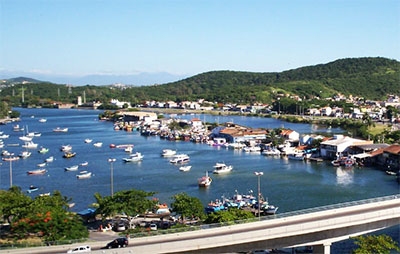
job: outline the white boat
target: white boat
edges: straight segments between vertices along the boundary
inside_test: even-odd
[[[174,156],[170,161],[170,163],[176,164],[180,164],[183,163],[188,162],[190,161],[190,157],[186,154],[178,154]]]
[[[208,176],[208,171],[206,171],[206,175],[198,179],[198,183],[199,187],[206,187],[210,186],[212,182],[212,178]]]
[[[38,121],[42,123],[48,122],[47,121],[47,119],[43,118],[40,118]]]
[[[41,133],[39,132],[29,132],[29,134],[28,132],[26,136],[31,137],[40,137],[41,135]]]
[[[168,149],[163,149],[161,155],[164,157],[168,157],[176,155],[177,151],[176,150]]]
[[[23,136],[19,137],[19,139],[25,142],[33,141],[32,140],[33,138],[29,136]]]
[[[92,145],[96,147],[100,147],[104,144],[101,142],[97,142]]]
[[[48,171],[45,169],[35,169],[37,170],[33,170],[27,171],[27,174],[31,175],[35,175],[42,174],[46,173]]]
[[[288,159],[295,160],[304,160],[305,156],[304,157],[304,153],[300,152],[295,152],[297,153],[291,153],[287,154]]]
[[[88,138],[83,141],[86,143],[90,143],[94,140]]]
[[[75,176],[79,179],[86,179],[91,177],[92,175],[92,173],[87,171],[82,171],[77,175]]]
[[[262,152],[262,155],[269,156],[279,156],[281,153],[278,149],[274,148],[270,149],[264,150]]]
[[[243,148],[243,151],[248,152],[257,152],[257,153],[261,152],[261,147],[257,146],[247,146]]]
[[[125,148],[124,151],[130,153],[133,151],[133,146],[129,146]]]
[[[1,134],[0,137],[0,139],[5,139],[9,138],[9,135],[7,134]]]
[[[79,166],[88,166],[88,162],[86,161],[84,162],[79,164]]]
[[[74,166],[66,167],[65,166],[65,171],[77,171],[79,167],[79,165],[72,165]]]
[[[58,127],[54,129],[53,128],[53,132],[68,132],[68,128],[62,128]]]
[[[72,146],[68,144],[69,145],[62,145],[60,148],[61,151],[66,152],[71,151],[72,150]]]
[[[45,162],[41,163],[38,163],[37,166],[40,167],[44,167],[48,164]]]
[[[180,172],[181,171],[184,171],[185,172],[190,170],[192,166],[188,165],[187,166],[183,166],[179,167]]]
[[[231,165],[227,165],[224,163],[218,163],[218,162],[213,166],[214,168],[213,173],[216,174],[220,174],[227,173],[231,171],[232,171],[233,167]]]
[[[48,162],[53,162],[54,161],[54,157],[52,156],[51,156],[47,158],[46,157],[45,162],[50,163]]]
[[[38,144],[31,141],[27,142],[24,143],[26,144],[22,145],[23,148],[32,149],[36,149],[38,145]]]
[[[144,156],[139,152],[137,152],[132,154],[128,157],[130,158],[124,158],[122,159],[126,162],[137,162],[142,160]]]
[[[31,152],[27,151],[22,151],[19,155],[20,157],[24,159],[25,158],[29,158],[27,157],[31,156]]]
[[[227,143],[227,147],[230,149],[236,149],[234,150],[240,149],[242,149],[247,146],[243,143],[237,142],[234,143]]]

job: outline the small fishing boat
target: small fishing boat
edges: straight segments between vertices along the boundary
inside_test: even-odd
[[[31,193],[39,190],[39,188],[33,185],[31,185],[27,191],[29,193]]]
[[[66,167],[65,166],[65,171],[77,171],[79,167],[79,165],[72,165],[74,166]]]
[[[51,156],[47,158],[46,157],[45,162],[50,163],[48,162],[53,162],[54,161],[54,157],[52,156]]]
[[[39,153],[44,154],[48,152],[49,150],[49,148],[41,147],[38,151]]]
[[[48,164],[45,162],[41,163],[38,163],[37,166],[40,167],[44,167]]]
[[[168,149],[163,149],[162,152],[161,156],[162,155],[164,157],[168,157],[176,155],[177,151],[176,150]]]
[[[69,144],[67,145],[62,145],[60,148],[61,151],[66,152],[67,152],[72,150],[72,146]]]
[[[185,172],[190,170],[192,166],[188,165],[187,166],[183,166],[179,167],[180,172],[181,171],[184,171]]]
[[[79,164],[79,166],[88,166],[88,162],[86,161],[84,162]]]
[[[66,158],[71,158],[76,156],[76,153],[74,152],[68,152],[64,153],[63,157]]]
[[[53,132],[68,132],[68,128],[62,128],[58,127],[54,129],[53,128]]]
[[[48,171],[45,169],[35,169],[37,170],[33,170],[27,171],[28,176],[29,175],[38,175],[46,173]]]
[[[92,173],[87,171],[82,171],[77,175],[75,176],[79,179],[86,179],[91,177],[92,175]]]
[[[43,118],[40,118],[38,121],[42,123],[48,122],[47,121],[47,119]]]
[[[206,175],[198,179],[198,183],[199,187],[208,187],[210,186],[212,182],[212,178],[208,176],[208,171],[206,171]]]
[[[88,138],[83,141],[86,143],[90,143],[94,140]]]
[[[19,158],[20,157],[24,159],[27,158],[31,156],[31,152],[27,151],[23,151],[19,154]]]
[[[104,144],[101,142],[97,142],[92,145],[96,147],[100,147]]]

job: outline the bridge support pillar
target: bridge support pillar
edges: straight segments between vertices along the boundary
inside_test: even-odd
[[[314,247],[313,252],[313,253],[324,254],[330,254],[330,250],[331,244],[330,242],[326,242],[321,245],[316,245],[312,247]]]

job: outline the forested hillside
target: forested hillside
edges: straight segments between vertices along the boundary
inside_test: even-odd
[[[161,85],[131,87],[123,89],[101,86],[75,86],[71,87],[49,83],[33,83],[13,86],[2,90],[0,94],[2,98],[12,105],[17,105],[21,103],[22,89],[24,90],[24,104],[44,104],[51,101],[76,102],[77,96],[85,96],[86,101],[109,101],[112,97],[135,104],[150,100],[165,101],[169,100],[178,101],[202,99],[213,102],[230,103],[272,103],[278,96],[291,95],[307,99],[328,98],[338,94],[357,96],[373,100],[385,99],[387,94],[400,94],[400,62],[386,58],[376,57],[367,58],[353,58],[341,59],[333,62],[300,68],[281,72],[267,73],[261,73],[234,71],[213,71],[201,74],[179,81]]]

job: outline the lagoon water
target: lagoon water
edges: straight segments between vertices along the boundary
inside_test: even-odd
[[[172,195],[183,192],[191,196],[197,197],[206,205],[209,201],[232,196],[235,192],[246,193],[257,190],[257,177],[253,173],[257,171],[265,173],[261,178],[261,191],[271,204],[278,206],[280,213],[338,203],[395,194],[399,194],[399,186],[394,177],[374,168],[354,168],[348,169],[332,167],[329,163],[294,161],[210,146],[203,144],[182,141],[174,142],[162,139],[156,136],[141,136],[139,132],[115,131],[111,122],[97,120],[101,111],[87,110],[30,109],[14,108],[21,113],[21,121],[16,123],[32,132],[41,132],[41,137],[35,137],[33,141],[39,145],[51,149],[45,154],[40,154],[37,149],[31,150],[31,157],[10,163],[3,161],[0,167],[0,189],[10,188],[10,171],[12,171],[12,184],[20,187],[25,191],[31,184],[40,187],[39,191],[27,195],[33,196],[58,190],[76,204],[72,211],[81,211],[95,201],[93,194],[97,192],[104,196],[111,194],[111,166],[108,162],[109,157],[117,160],[112,164],[114,192],[133,188],[146,191],[154,191],[161,202],[170,203]],[[302,134],[322,132],[340,133],[341,129],[329,129],[307,124],[292,124],[269,118],[233,116],[188,115],[174,116],[178,118],[189,119],[196,117],[207,122],[233,122],[254,128],[274,128],[283,127],[295,130]],[[213,184],[207,189],[197,187],[197,179],[207,171],[211,173],[215,162],[224,162],[233,166],[233,171],[225,175],[212,175]],[[181,172],[176,165],[169,164],[169,158],[160,157],[161,151],[166,148],[175,149],[180,153],[187,153],[190,157],[191,171]],[[24,149],[20,146],[9,145],[23,143],[19,138],[24,132],[13,132],[13,124],[1,125],[0,130],[11,136],[4,140],[6,145],[3,149],[18,154]],[[145,156],[142,162],[126,163],[121,159],[129,155],[122,149],[109,148],[109,144],[134,144],[134,152],[139,151]],[[78,180],[75,175],[80,171],[68,172],[63,169],[86,161],[90,163],[87,167],[78,169],[92,171],[94,175],[88,179]],[[45,168],[49,171],[44,175],[27,175],[27,171],[37,169],[37,164],[43,162],[50,155],[56,159]],[[71,144],[77,154],[74,158],[65,159],[59,147]],[[68,128],[67,133],[53,132],[55,127]],[[93,142],[103,142],[103,147],[94,147]],[[89,145],[83,141],[87,138],[94,139]],[[43,123],[39,122],[39,118],[46,118],[47,122]]]

